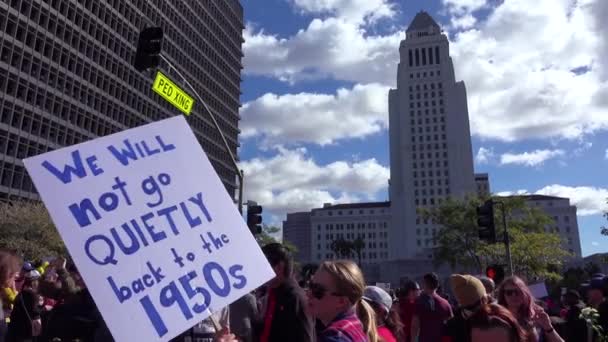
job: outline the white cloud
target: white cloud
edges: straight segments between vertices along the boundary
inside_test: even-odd
[[[573,187],[554,184],[545,187],[535,192],[538,194],[570,198],[572,204],[576,205],[578,210],[578,215],[582,216],[600,214],[608,210],[608,206],[605,201],[608,197],[608,189],[595,187],[583,186]]]
[[[590,142],[581,142],[579,146],[575,150],[574,148],[573,154],[576,156],[580,156],[582,155],[594,145]]]
[[[450,20],[450,24],[451,28],[458,30],[461,29],[467,29],[472,27],[476,24],[477,20],[474,16],[470,14],[466,14],[466,15],[458,17],[457,16],[453,16]]]
[[[265,210],[278,219],[283,219],[287,212],[306,211],[312,208],[321,206],[325,203],[347,203],[360,201],[374,200],[378,192],[387,188],[388,184],[389,172],[388,168],[380,164],[374,159],[370,159],[352,163],[344,161],[336,161],[326,165],[320,165],[307,155],[307,151],[303,148],[291,150],[278,147],[278,153],[269,159],[257,158],[239,163],[245,174],[244,199],[254,200],[264,206]]]
[[[457,79],[466,81],[472,133],[478,137],[511,141],[532,138],[558,138],[575,139],[608,127],[608,20],[608,0],[538,0],[533,7],[526,0],[509,0],[489,3],[481,0],[443,0],[450,18],[463,30],[452,37],[451,48]],[[337,5],[347,0],[312,0],[302,2],[299,8],[309,13],[330,14],[312,20],[309,25],[291,36],[283,37],[255,30],[249,25],[245,33],[245,73],[267,75],[291,82],[315,78],[331,77],[336,79],[364,83],[376,82],[394,86],[399,58],[398,49],[407,23],[401,25],[401,31],[385,35],[370,34],[365,25],[345,18]],[[488,17],[465,30],[475,19],[466,17],[482,8],[489,9]],[[368,7],[364,6],[363,13],[383,2],[376,0]]]
[[[388,17],[390,18],[396,15],[396,5],[386,0],[291,0],[295,7],[304,13],[315,14],[331,14],[350,21],[359,23],[363,21],[374,22],[379,19]]]
[[[593,26],[595,13],[590,4],[598,5],[602,0],[573,2],[569,0],[540,0],[535,2],[535,6],[529,6],[529,2],[521,0],[511,0],[503,2],[491,11],[487,19],[474,28],[458,33],[453,40],[451,47],[457,77],[464,80],[467,86],[468,99],[473,134],[483,137],[511,141],[520,139],[553,137],[573,139],[594,131],[608,128],[608,101],[601,103],[602,96],[594,96],[606,83],[606,79],[602,79],[602,60],[606,60],[606,54],[601,49],[601,44],[607,40],[606,30],[601,31]],[[586,66],[587,72],[577,74],[571,70]]]
[[[543,187],[533,193],[538,194],[558,197],[569,198],[571,204],[577,206],[577,215],[582,216],[601,214],[604,212],[608,211],[608,205],[606,201],[608,197],[608,189],[588,186],[579,186],[573,187],[556,184]],[[533,194],[526,190],[518,190],[516,191],[506,191],[495,193],[499,196],[526,195]]]
[[[388,87],[377,84],[355,85],[352,89],[339,88],[335,95],[309,93],[289,94],[284,95],[266,94],[255,100],[244,104],[241,110],[243,121],[241,125],[242,130],[242,137],[263,136],[266,144],[278,144],[282,145],[303,142],[310,142],[318,144],[329,144],[339,139],[361,137],[376,133],[388,127]]]
[[[592,241],[591,244],[593,246],[599,246],[599,243],[596,241]]]
[[[447,9],[449,13],[460,16],[468,14],[483,8],[487,6],[486,0],[442,0],[443,6]]]
[[[402,31],[384,36],[369,34],[366,29],[359,24],[341,18],[332,17],[325,19],[313,19],[307,28],[300,30],[293,36],[286,38],[280,38],[276,35],[268,34],[263,31],[257,31],[249,24],[244,33],[245,42],[243,46],[244,54],[244,72],[248,74],[267,75],[289,82],[330,77],[337,79],[364,83],[377,82],[390,85],[395,83],[399,43],[403,36]]]
[[[532,152],[525,152],[520,154],[516,154],[508,153],[501,155],[501,165],[514,164],[529,166],[537,166],[541,165],[546,161],[550,159],[562,156],[565,154],[563,150],[536,150]]]
[[[493,149],[487,149],[483,147],[480,147],[477,154],[475,158],[476,163],[481,164],[487,164],[494,157],[494,153]]]
[[[505,196],[522,195],[528,195],[529,193],[528,191],[524,189],[519,189],[521,190],[511,191],[507,191],[497,192],[496,195],[498,196],[507,197]]]

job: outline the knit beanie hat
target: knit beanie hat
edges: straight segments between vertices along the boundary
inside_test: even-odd
[[[486,294],[485,288],[480,280],[473,276],[467,275],[453,274],[450,278],[450,282],[452,290],[459,304],[464,307],[472,306],[478,303]]]

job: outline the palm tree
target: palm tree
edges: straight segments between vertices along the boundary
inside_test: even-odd
[[[351,242],[353,251],[357,254],[358,262],[359,266],[361,266],[361,255],[362,251],[365,247],[365,242],[361,236],[357,237],[354,241]]]
[[[338,239],[333,240],[330,246],[331,249],[334,253],[336,255],[340,258],[350,258],[352,254],[352,243],[349,241],[342,238],[338,238]]]

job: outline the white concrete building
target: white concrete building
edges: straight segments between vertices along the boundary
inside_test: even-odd
[[[294,256],[295,260],[301,263],[308,263],[311,259],[311,236],[310,232],[311,228],[311,212],[298,212],[296,213],[288,213],[285,221],[283,221],[283,227],[282,231],[283,235],[283,241],[287,241],[292,244],[298,249]]]
[[[438,225],[422,219],[417,213],[417,208],[431,208],[448,196],[459,197],[476,192],[473,170],[473,161],[465,85],[462,81],[456,82],[447,38],[438,25],[426,12],[419,12],[406,31],[406,39],[401,42],[397,79],[397,88],[389,91],[390,166],[391,170],[390,193],[392,220],[389,259],[396,260],[418,258],[432,258],[431,248],[435,246],[433,237],[441,229]]]
[[[311,214],[311,227],[310,231],[311,241],[311,261],[317,263],[324,261],[339,258],[331,249],[331,242],[340,238],[352,241],[360,237],[365,241],[365,247],[362,252],[361,264],[376,264],[388,260],[389,228],[391,215],[389,202],[373,202],[371,203],[337,204],[338,205],[325,204],[322,208],[312,209]],[[356,255],[352,258],[356,260]]]
[[[491,194],[489,178],[489,175],[486,173],[476,173],[474,176],[476,185],[477,195],[481,197],[488,196]]]
[[[535,207],[546,213],[555,222],[545,228],[546,231],[558,233],[562,239],[562,248],[573,254],[575,258],[581,258],[582,256],[577,217],[577,210],[576,206],[570,204],[570,199],[552,196],[538,195],[524,195],[519,197],[524,198],[529,206]]]

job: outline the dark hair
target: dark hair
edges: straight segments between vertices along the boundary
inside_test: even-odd
[[[429,273],[425,275],[424,275],[423,279],[426,286],[427,287],[436,290],[439,286],[439,278],[437,274],[435,273]]]
[[[293,270],[293,260],[290,252],[285,246],[280,243],[270,243],[261,248],[263,252],[271,266],[274,266],[281,262],[284,262],[284,277],[291,277]]]
[[[469,320],[469,322],[471,329],[489,330],[495,328],[503,328],[509,331],[510,341],[515,342],[522,342],[526,341],[526,333],[519,324],[517,320],[509,310],[497,304],[484,304]]]
[[[368,302],[374,309],[376,313],[377,317],[381,317],[379,326],[383,325],[393,334],[397,341],[401,341],[405,340],[404,329],[404,324],[402,323],[398,309],[393,309],[396,307],[391,308],[386,316],[382,316],[378,315],[378,311],[384,313],[385,309],[381,307],[377,303],[373,302]]]

